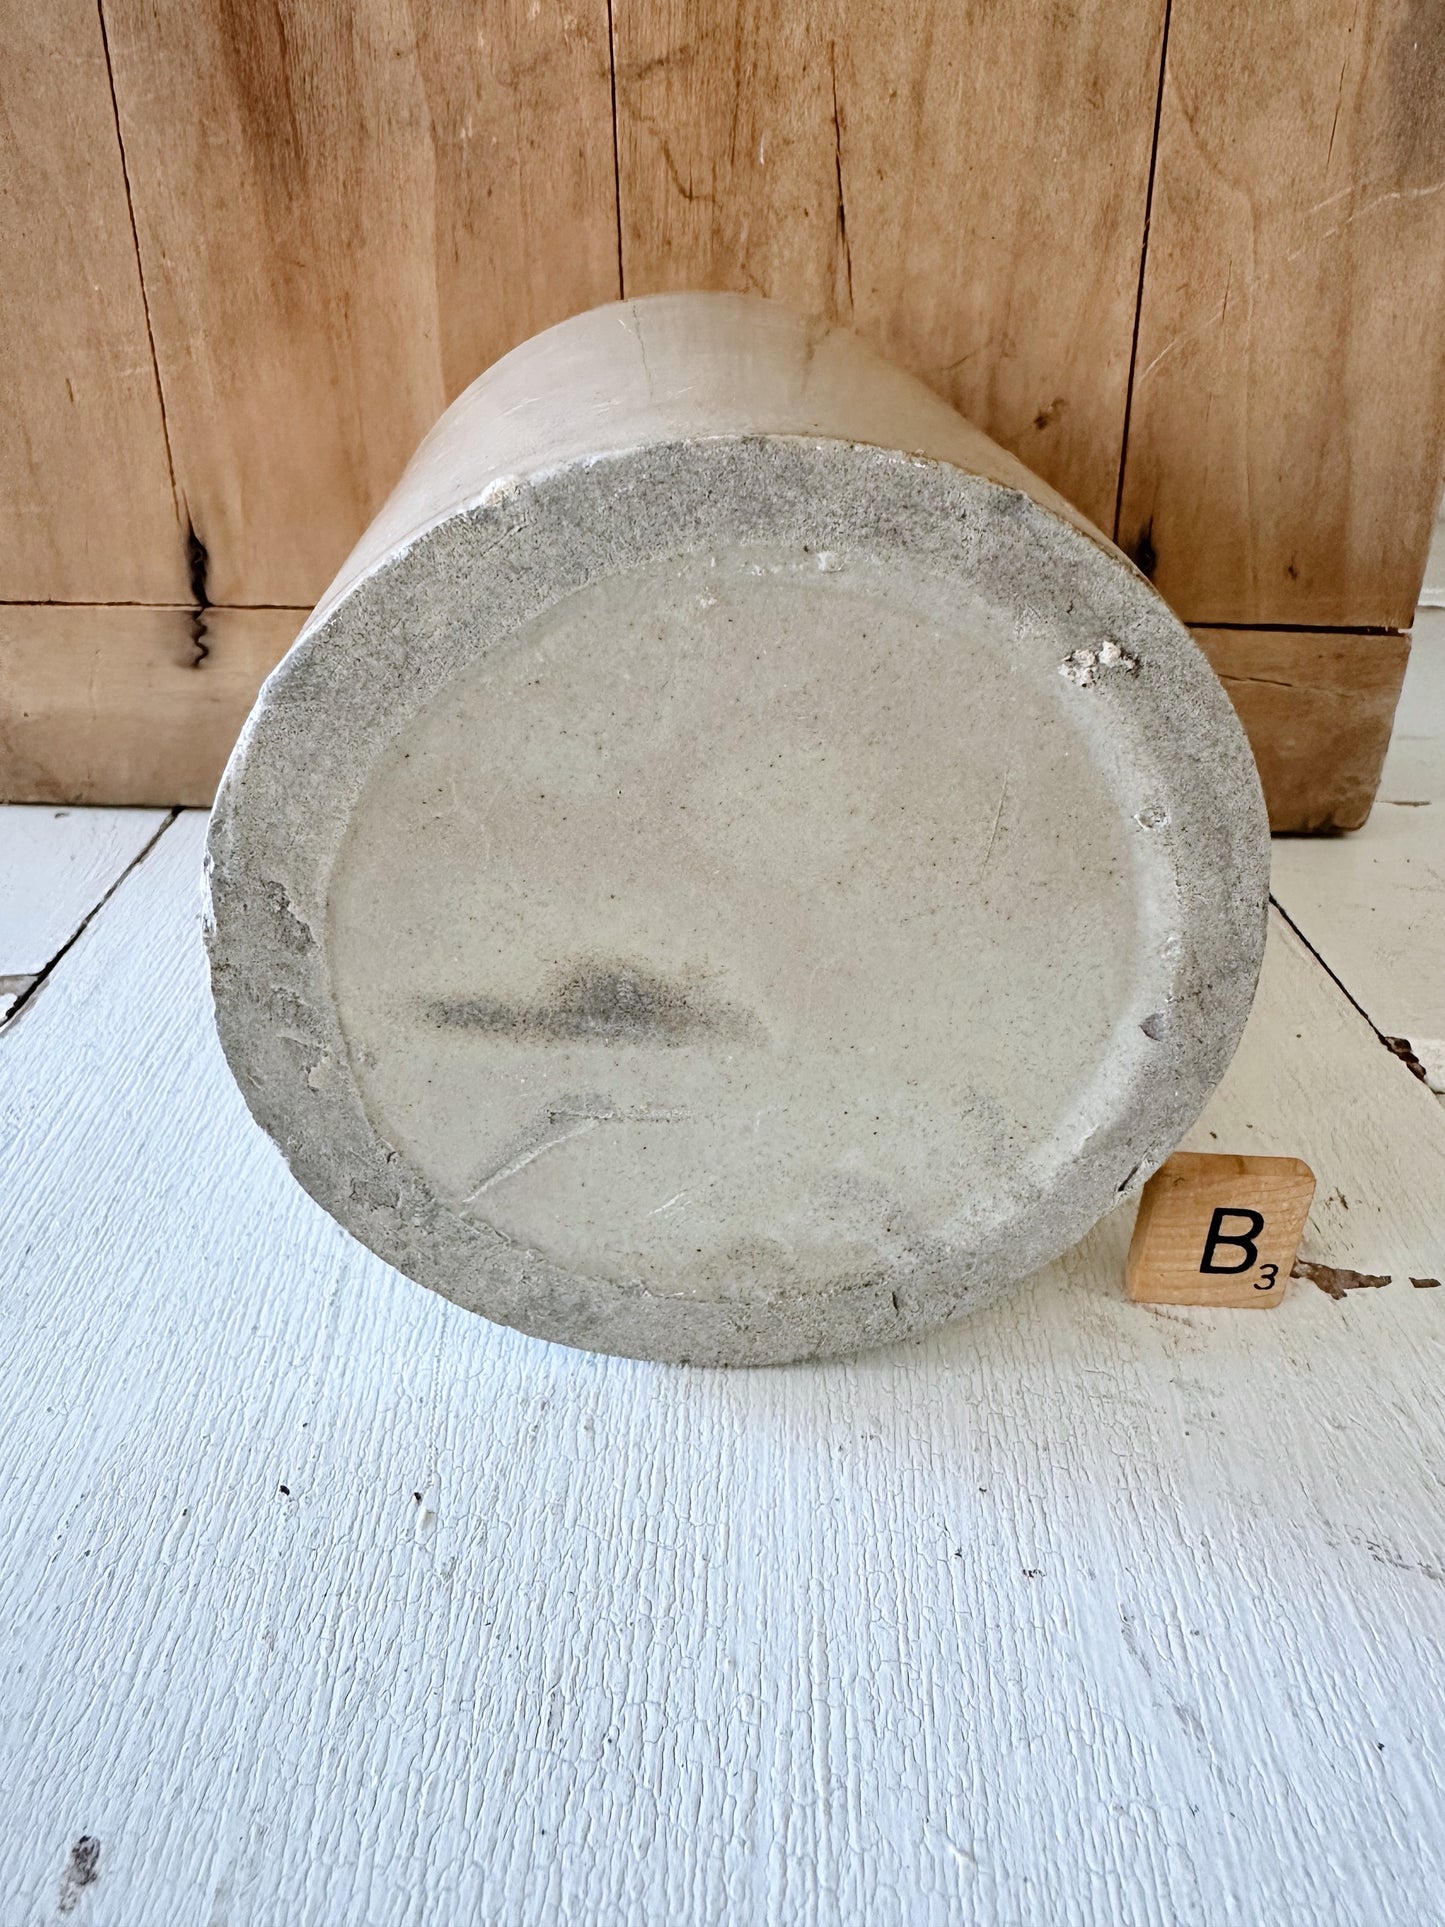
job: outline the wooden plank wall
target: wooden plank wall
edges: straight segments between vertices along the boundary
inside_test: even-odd
[[[684,7],[623,1],[616,7],[618,142],[624,280],[629,295],[698,285],[770,295],[851,325],[937,388],[1107,529],[1113,521],[1122,439],[1166,0],[1076,0],[1066,13],[1016,0],[995,8],[985,30],[973,8],[908,0],[821,0],[821,5],[777,7],[776,0],[693,0]]]
[[[208,597],[218,603],[313,605],[435,417],[481,370],[527,335],[619,293],[606,7],[569,14],[525,0],[488,0],[484,7],[377,0],[254,8],[227,0],[103,0],[139,244],[180,495],[208,554]]]
[[[226,0],[0,0],[7,63],[0,106],[0,306],[10,347],[0,379],[0,796],[44,800],[204,803],[255,690],[437,414],[492,359],[538,328],[597,302],[681,285],[755,290],[850,323],[926,379],[1118,536],[1214,654],[1256,740],[1278,828],[1348,827],[1368,805],[1386,742],[1403,649],[1380,634],[1409,624],[1445,455],[1445,97],[1439,9],[1423,0],[1073,0],[1067,6],[922,0],[579,0],[564,10],[518,1],[282,0],[263,10]]]
[[[1118,537],[1191,623],[1407,629],[1412,621],[1440,487],[1445,406],[1445,9],[1433,0],[1174,0],[1163,104]]]
[[[15,602],[148,603],[185,600],[187,576],[100,19],[93,0],[0,0],[0,43],[4,52],[0,97],[0,503],[0,598]]]

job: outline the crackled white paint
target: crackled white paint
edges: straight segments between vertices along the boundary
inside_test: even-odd
[[[917,1344],[837,1364],[735,1373],[669,1368],[560,1350],[489,1325],[385,1270],[300,1193],[245,1113],[212,1037],[197,924],[201,820],[185,817],[127,880],[0,1047],[0,1337],[6,1410],[0,1469],[6,1504],[0,1921],[47,1921],[68,1892],[76,1924],[617,1923],[1410,1923],[1437,1917],[1445,1864],[1445,1539],[1438,1485],[1445,1442],[1445,1293],[1396,1284],[1335,1302],[1301,1285],[1277,1313],[1134,1307],[1122,1295],[1127,1210],[1001,1307]],[[1311,1256],[1368,1270],[1445,1259],[1445,1117],[1287,932],[1275,929],[1257,1016],[1196,1142],[1303,1153],[1321,1177]],[[67,1867],[81,1835],[101,1842],[93,1883],[77,1891]]]

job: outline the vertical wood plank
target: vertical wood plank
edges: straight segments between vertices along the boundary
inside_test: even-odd
[[[826,0],[808,7],[757,0],[615,0],[619,174],[626,293],[697,286],[760,293],[850,324],[916,372],[1107,528],[1113,522],[1156,101],[1165,0],[1079,0],[1068,8],[1008,0],[980,9],[932,0]]]
[[[0,0],[4,71],[0,102],[0,508],[0,597],[18,600],[173,600],[186,594],[186,574],[101,28],[94,0]]]
[[[1408,627],[1421,579],[1445,450],[1445,14],[1435,0],[1276,0],[1173,0],[1119,537],[1188,622]]]
[[[480,370],[529,333],[619,293],[606,0],[561,11],[520,0],[491,0],[482,8],[400,0],[283,0],[259,10],[235,0],[103,0],[179,488],[210,561],[205,592],[213,603],[313,603],[438,413]]]

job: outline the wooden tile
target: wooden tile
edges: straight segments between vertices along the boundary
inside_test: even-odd
[[[1300,1159],[1181,1151],[1171,1156],[1144,1188],[1130,1249],[1127,1276],[1129,1294],[1135,1301],[1256,1308],[1282,1301],[1315,1189],[1315,1175]]]

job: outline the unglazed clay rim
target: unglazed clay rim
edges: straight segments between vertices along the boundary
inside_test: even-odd
[[[1195,1119],[1230,1060],[1250,1009],[1263,953],[1270,847],[1256,769],[1226,694],[1185,630],[1150,586],[1115,554],[1021,493],[939,461],[831,438],[748,434],[648,443],[498,484],[408,541],[309,624],[264,688],[221,783],[208,840],[207,941],[221,1044],[248,1105],[310,1195],[387,1263],[472,1310],[537,1336],[605,1352],[683,1362],[757,1364],[844,1353],[922,1331],[984,1304],[1070,1246],[1165,1158]],[[583,1276],[452,1210],[372,1126],[351,1065],[331,985],[326,940],[329,882],[357,801],[387,745],[457,674],[541,611],[602,578],[686,553],[751,543],[866,555],[963,583],[1000,606],[999,579],[1027,581],[1028,598],[1007,597],[1017,649],[1053,675],[1076,650],[1116,642],[1122,660],[1075,689],[1092,733],[1148,806],[1140,831],[1166,857],[1178,897],[1169,1025],[1112,1113],[1096,1118],[1073,1157],[1044,1181],[1026,1172],[970,1247],[831,1290],[757,1286],[724,1302]]]

